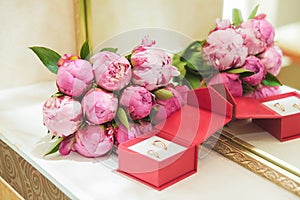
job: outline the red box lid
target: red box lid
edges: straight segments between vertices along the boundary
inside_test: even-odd
[[[295,92],[291,92],[277,95],[272,95],[274,96],[259,99],[255,99],[250,97],[233,97],[229,91],[228,90],[226,86],[219,84],[220,85],[215,85],[212,87],[216,90],[224,97],[233,105],[233,117],[237,119],[245,119],[250,118],[257,119],[278,118],[282,118],[283,116],[272,110],[262,104],[264,102],[270,101],[287,97],[292,96],[296,96],[300,98],[300,97],[299,93]]]
[[[243,119],[248,118],[259,119],[280,118],[284,117],[272,110],[262,104],[264,102],[285,98],[291,96],[296,96],[300,98],[300,97],[299,93],[295,92],[288,92],[290,93],[286,93],[260,99],[255,99],[247,97],[235,97],[235,102],[234,106],[235,108],[235,112],[234,117],[238,119]]]
[[[163,122],[155,127],[165,134],[169,135],[169,139],[174,140],[180,140],[180,142],[185,141],[187,146],[198,145],[208,138],[210,136],[221,128],[231,120],[232,116],[232,105],[221,95],[217,91],[211,87],[210,87],[187,91],[187,104],[178,111],[174,113],[170,116]]]

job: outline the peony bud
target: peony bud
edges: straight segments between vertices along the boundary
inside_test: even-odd
[[[52,134],[62,137],[65,137],[70,135],[77,131],[82,121],[82,111],[80,102],[75,100],[68,96],[64,96],[58,97],[52,96],[54,97],[51,97],[44,103],[43,108],[43,120],[44,124]]]
[[[93,124],[102,124],[110,121],[114,119],[117,109],[118,105],[118,101],[116,97],[114,97],[113,93],[110,93],[98,88],[89,91],[84,97],[82,101],[82,103],[83,111],[84,115],[89,122]]]
[[[266,15],[260,15],[252,19],[248,20],[244,22],[240,25],[240,31],[243,36],[244,40],[244,43],[248,49],[248,53],[251,55],[255,55],[260,53],[264,51],[268,46],[272,46],[274,42],[274,37],[275,33],[274,28],[267,20],[265,20]]]
[[[170,56],[168,56],[164,50],[157,48],[151,47],[156,42],[148,38],[144,38],[142,44],[133,50],[131,57],[131,61],[133,68],[133,83],[142,86],[151,91],[160,87],[167,85],[174,76],[179,76],[180,74],[176,67],[172,66],[172,62]]]
[[[111,91],[120,90],[124,88],[130,81],[132,73],[131,71],[131,67],[129,61],[125,58],[115,53],[106,51],[104,51],[94,55],[91,59],[93,63],[93,68],[95,76],[96,82],[99,86],[107,90]]]
[[[220,71],[223,71],[233,67],[234,68],[242,66],[244,64],[247,54],[247,48],[243,44],[243,39],[241,35],[234,30],[230,28],[223,30],[217,30],[212,32],[208,37],[205,45],[202,50],[203,57],[209,64],[213,66]]]
[[[99,157],[105,155],[112,149],[113,145],[113,135],[108,135],[107,133],[102,126],[97,125],[89,125],[91,126],[86,126],[79,130],[75,133],[75,137],[74,150],[78,152],[80,154],[86,157]]]
[[[279,74],[281,68],[282,60],[283,55],[281,49],[277,46],[273,46],[268,48],[267,47],[266,51],[259,56],[267,72],[268,72],[276,76]]]
[[[140,86],[128,86],[123,92],[120,98],[120,105],[124,107],[124,108],[134,121],[135,120],[142,119],[142,118],[147,117],[150,113],[152,106],[152,96],[150,92],[145,88]]]
[[[91,64],[87,61],[86,60],[76,59],[78,60],[68,62],[64,64],[58,68],[57,79],[56,81],[59,91],[67,95],[74,97],[79,97],[85,93],[91,86],[94,77]]]
[[[242,80],[252,86],[254,86],[258,85],[262,81],[266,74],[266,71],[262,63],[259,58],[252,56],[248,56],[250,57],[247,57],[246,61],[243,67],[244,68],[253,72],[254,72],[254,74],[250,76],[243,78]]]

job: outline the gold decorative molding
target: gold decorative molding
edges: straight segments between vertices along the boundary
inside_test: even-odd
[[[0,199],[4,199],[17,200],[24,200],[24,198],[15,191],[5,180],[0,177]]]
[[[64,200],[69,198],[51,182],[46,178],[36,169],[33,166],[20,156],[17,153],[1,140],[0,141],[0,153],[1,151],[0,158],[1,162],[0,163],[0,176],[18,193],[25,199],[39,199]]]
[[[78,53],[79,54],[81,46],[85,41],[89,41],[90,45],[91,43],[91,21],[90,4],[91,4],[90,0],[73,0],[74,14],[75,31],[76,45],[76,50]]]
[[[249,151],[225,136],[221,134],[218,138],[215,134],[202,144],[206,147],[210,148],[219,153],[225,157],[235,162],[249,170],[261,176],[282,187],[288,191],[300,196],[300,186],[299,177],[296,176],[273,164]]]

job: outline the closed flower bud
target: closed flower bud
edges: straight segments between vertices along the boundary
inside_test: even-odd
[[[88,61],[84,60],[78,59],[64,64],[58,68],[57,79],[56,81],[59,91],[63,93],[72,97],[79,97],[85,93],[91,86],[94,77],[91,64]]]
[[[160,87],[167,85],[174,76],[179,76],[180,74],[176,67],[172,66],[172,62],[171,59],[164,50],[157,48],[151,47],[156,42],[146,37],[143,40],[142,44],[133,50],[131,57],[131,62],[133,66],[133,83],[142,86],[151,91]]]
[[[152,106],[152,95],[146,88],[139,86],[128,86],[123,92],[120,98],[120,104],[127,112],[133,120],[136,120],[141,119],[148,116],[150,113]]]
[[[84,97],[82,101],[82,103],[83,111],[84,115],[89,122],[93,124],[102,124],[110,121],[114,119],[117,109],[118,105],[118,101],[116,97],[114,97],[113,93],[110,93],[98,88],[89,91]]]
[[[53,96],[46,101],[43,106],[43,120],[44,124],[52,134],[57,135],[55,136],[65,137],[70,135],[77,131],[82,121],[82,111],[80,102],[75,100],[68,96],[63,96],[59,97]]]
[[[113,146],[113,135],[109,135],[103,127],[98,125],[88,125],[90,126],[86,126],[79,130],[75,133],[75,137],[74,150],[80,154],[86,157],[98,157],[106,155],[112,148]]]
[[[104,51],[94,55],[91,59],[93,63],[93,68],[96,81],[97,85],[107,90],[111,91],[120,90],[124,88],[130,81],[132,75],[131,68],[129,61],[124,57],[123,57],[118,54],[112,52]]]

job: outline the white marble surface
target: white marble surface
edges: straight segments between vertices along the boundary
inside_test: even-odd
[[[68,156],[64,157],[57,155],[46,158],[42,156],[48,146],[44,144],[46,132],[46,128],[42,124],[41,108],[44,101],[56,90],[54,81],[0,91],[0,139],[5,142],[35,167],[45,176],[52,181],[66,194],[73,199],[116,199],[131,200],[143,198],[145,200],[183,199],[196,200],[200,199],[211,200],[228,199],[232,200],[249,199],[295,200],[299,198],[293,194],[288,192],[282,188],[255,174],[214,152],[210,152],[207,156],[199,161],[199,172],[176,184],[160,192],[156,191],[125,177],[115,172],[100,159],[89,159],[83,158],[74,153]]]

